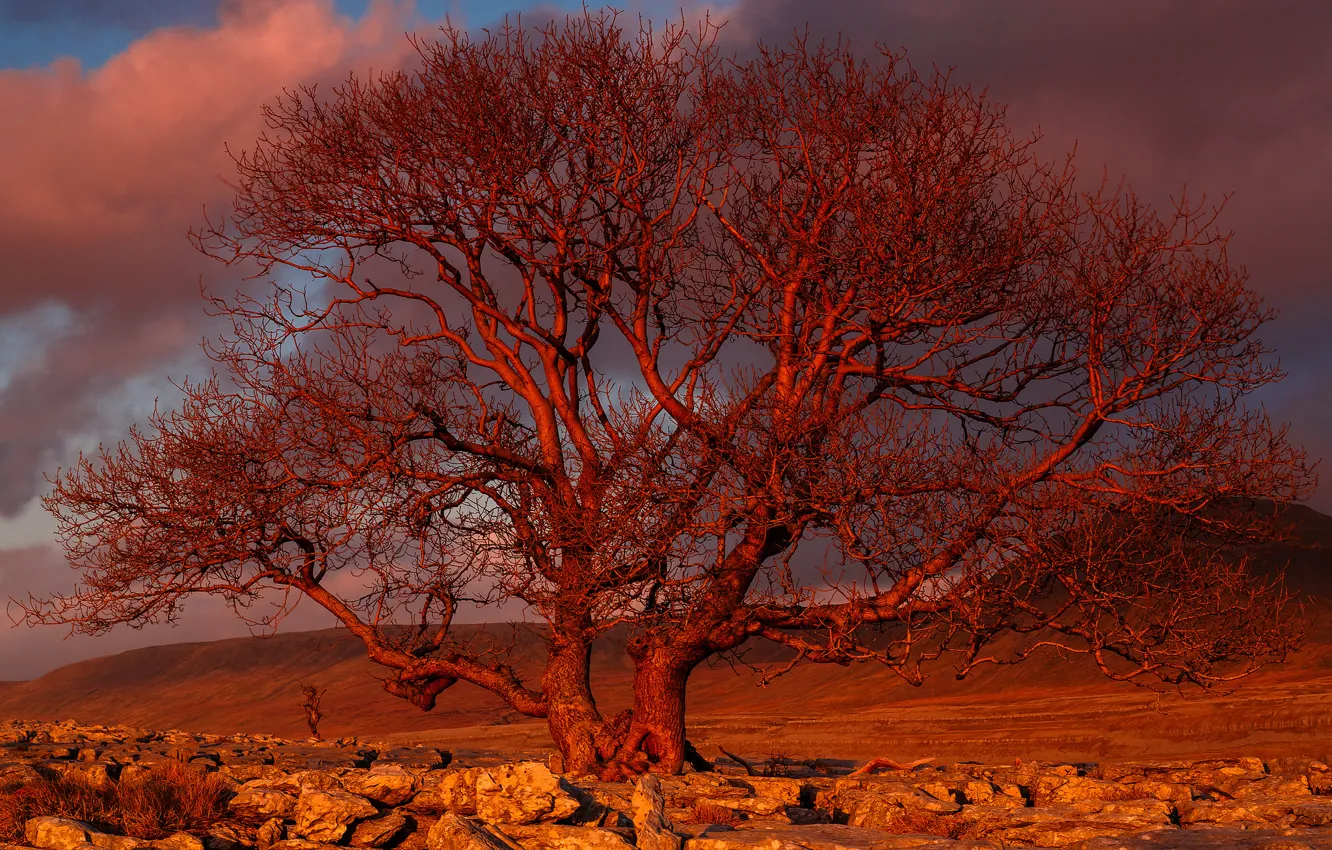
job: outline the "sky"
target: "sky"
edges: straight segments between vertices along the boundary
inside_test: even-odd
[[[574,2],[521,3],[510,0],[85,0],[0,0],[0,325],[0,599],[70,587],[75,577],[54,547],[51,521],[36,502],[48,474],[101,441],[113,441],[175,395],[170,379],[206,373],[198,342],[210,332],[198,288],[235,286],[187,244],[187,230],[226,203],[227,145],[244,148],[260,131],[259,107],[285,87],[400,66],[411,52],[405,32],[429,33],[446,14],[467,28],[485,27],[518,10],[534,15],[580,7]],[[1009,123],[1023,132],[1039,128],[1052,156],[1076,146],[1083,173],[1127,179],[1146,197],[1162,203],[1182,189],[1228,200],[1223,223],[1235,232],[1231,255],[1249,268],[1251,284],[1281,314],[1263,336],[1278,352],[1290,377],[1260,399],[1316,459],[1332,456],[1332,193],[1332,5],[1318,0],[1213,0],[1197,4],[1093,0],[741,0],[725,3],[644,1],[621,5],[654,20],[707,13],[721,21],[725,49],[744,55],[759,41],[781,43],[807,28],[814,37],[847,37],[859,51],[904,47],[917,67],[951,68],[952,78],[1009,105]],[[30,678],[65,662],[151,643],[211,639],[245,632],[226,612],[202,603],[180,625],[68,640],[60,629],[0,628],[0,680]],[[1311,504],[1332,513],[1332,477]],[[298,612],[293,627],[324,625],[313,612]]]

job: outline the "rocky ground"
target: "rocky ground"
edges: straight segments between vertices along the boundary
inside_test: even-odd
[[[294,742],[266,736],[224,736],[57,723],[0,723],[0,785],[9,786],[58,774],[100,784],[120,782],[165,760],[183,761],[234,782],[227,818],[209,829],[150,842],[101,833],[78,821],[43,816],[26,822],[26,846],[59,850],[319,850],[336,846],[400,850],[856,850],[1073,847],[1089,850],[1226,847],[1271,850],[1332,847],[1332,769],[1320,762],[1293,758],[1266,763],[1257,757],[1108,764],[960,763],[852,776],[849,766],[812,762],[738,766],[619,785],[557,774],[544,762],[507,763],[492,755],[360,743],[352,738],[328,743]]]

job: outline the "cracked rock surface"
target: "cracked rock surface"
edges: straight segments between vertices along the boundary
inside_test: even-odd
[[[953,764],[854,776],[804,770],[804,775],[756,776],[732,770],[613,783],[555,773],[543,762],[458,759],[436,749],[380,746],[348,739],[327,743],[290,741],[259,735],[222,736],[128,728],[14,721],[0,724],[0,785],[10,789],[57,776],[76,778],[92,787],[108,788],[170,759],[225,778],[230,787],[225,819],[206,829],[151,841],[99,831],[94,825],[71,818],[40,815],[27,821],[22,846],[50,850],[323,850],[339,846],[388,850],[978,850],[982,848],[1065,847],[1081,850],[1154,850],[1222,847],[1243,850],[1332,850],[1332,769],[1318,761],[1289,759],[1270,764],[1253,757],[1112,764]]]

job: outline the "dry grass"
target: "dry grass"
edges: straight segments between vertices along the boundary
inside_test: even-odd
[[[222,778],[176,762],[166,762],[139,776],[117,784],[100,787],[77,776],[50,778],[0,788],[0,841],[23,843],[26,820],[40,816],[58,816],[82,820],[101,830],[146,839],[162,838],[179,831],[198,829],[224,819],[227,814],[225,804],[231,792],[228,783]]]
[[[932,812],[921,810],[905,810],[885,823],[876,824],[875,828],[885,832],[902,835],[913,834],[932,835],[955,839],[967,837],[966,833],[969,824],[959,819],[951,818]]]
[[[699,800],[694,802],[689,817],[690,822],[696,824],[712,824],[734,826],[742,822],[740,816],[733,810],[709,801]]]

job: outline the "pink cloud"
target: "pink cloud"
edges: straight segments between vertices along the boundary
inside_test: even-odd
[[[197,342],[210,331],[198,293],[200,279],[232,289],[241,282],[190,248],[186,232],[202,220],[204,206],[219,212],[230,195],[221,178],[232,171],[224,144],[243,149],[262,131],[260,106],[288,87],[303,83],[337,84],[352,70],[360,74],[400,66],[413,52],[404,34],[411,21],[409,3],[377,2],[359,22],[337,14],[331,0],[243,0],[223,4],[216,26],[159,28],[91,72],[66,59],[39,70],[0,70],[0,114],[7,115],[7,132],[0,134],[0,217],[0,327],[19,327],[22,345],[0,345],[0,514],[13,518],[0,538],[0,598],[71,588],[74,578],[52,545],[30,545],[34,535],[18,524],[34,515],[32,499],[45,487],[40,475],[68,462],[76,446],[120,437],[130,421],[145,419],[156,393],[171,401],[166,375],[204,372]],[[99,639],[62,640],[60,629],[0,629],[0,679],[29,676],[64,661],[147,643],[207,639],[244,631],[228,611],[206,603],[192,607],[182,629],[152,629]],[[325,619],[305,619],[306,627],[328,624]]]
[[[62,60],[45,69],[0,71],[0,108],[19,130],[0,135],[0,251],[7,263],[0,289],[0,316],[13,316],[53,302],[67,307],[74,327],[41,347],[39,357],[5,365],[13,374],[0,399],[0,512],[14,513],[35,494],[40,471],[62,457],[68,435],[98,430],[98,397],[118,394],[134,375],[177,372],[182,363],[197,363],[197,343],[207,328],[197,290],[201,275],[226,287],[239,282],[217,278],[218,267],[192,250],[185,233],[202,220],[204,206],[220,210],[229,194],[221,178],[232,171],[224,146],[246,147],[262,129],[259,107],[286,87],[308,82],[337,83],[349,72],[400,66],[412,50],[404,35],[410,10],[406,4],[378,3],[358,22],[339,15],[327,0],[248,0],[224,5],[216,27],[178,27],[155,30],[94,71],[84,73],[74,61]]]

